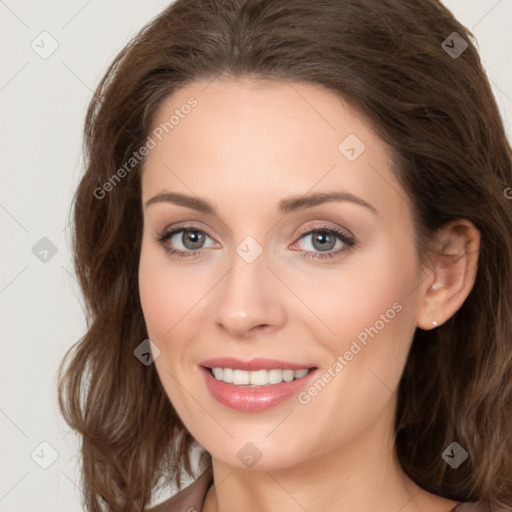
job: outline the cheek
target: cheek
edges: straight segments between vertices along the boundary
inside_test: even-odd
[[[139,266],[139,292],[141,305],[149,336],[155,341],[163,338],[166,331],[171,328],[171,317],[176,305],[172,299],[177,295],[172,292],[176,285],[171,288],[159,266],[149,252],[142,250]]]
[[[157,345],[160,351],[160,356],[155,361],[155,366],[168,396],[174,406],[186,411],[186,407],[180,405],[183,400],[180,386],[175,383],[181,368],[185,367],[189,349],[188,337],[192,334],[193,329],[188,321],[195,305],[201,296],[200,292],[194,288],[193,279],[187,278],[185,273],[170,265],[164,252],[156,248],[148,247],[143,244],[139,266],[139,291],[142,310],[149,338]]]
[[[171,337],[189,311],[196,305],[204,292],[198,283],[187,272],[175,265],[171,265],[162,249],[148,247],[143,244],[139,266],[139,288],[140,300],[148,332],[154,339],[162,341]]]
[[[370,252],[338,277],[334,276],[323,288],[323,293],[310,298],[315,301],[315,309],[324,323],[331,332],[331,336],[324,327],[322,338],[325,342],[333,360],[348,351],[349,366],[379,369],[393,381],[399,376],[401,367],[407,354],[415,327],[415,320],[413,302],[416,283],[416,264],[414,252],[405,242],[384,246],[379,250]]]

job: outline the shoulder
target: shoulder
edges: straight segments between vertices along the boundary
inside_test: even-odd
[[[213,475],[211,467],[205,471],[193,482],[165,501],[151,508],[145,510],[145,512],[201,512],[207,492],[213,481]]]

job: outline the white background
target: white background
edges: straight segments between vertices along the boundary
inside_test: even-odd
[[[0,391],[0,512],[81,511],[78,463],[78,441],[59,415],[56,396],[56,369],[65,351],[82,335],[85,326],[79,289],[73,275],[69,228],[70,199],[80,177],[81,136],[86,107],[101,76],[115,55],[143,25],[169,4],[167,0],[103,0],[50,0],[43,2],[15,0],[0,0],[0,33],[2,37],[2,56],[0,82],[0,129],[2,146],[0,196],[1,255],[0,276],[1,354]],[[483,61],[501,110],[510,140],[512,112],[512,72],[510,66],[510,49],[512,45],[512,0],[445,0],[446,4],[459,20],[475,34]],[[48,31],[58,43],[58,48],[48,59],[42,59],[31,47],[31,42],[43,31]],[[32,254],[32,247],[43,237],[48,237],[57,247],[57,254],[45,264]],[[52,450],[39,444],[48,442],[58,452],[58,459],[47,469],[42,469],[30,456],[37,447],[42,461]]]

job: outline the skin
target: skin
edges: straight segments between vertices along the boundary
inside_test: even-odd
[[[164,192],[179,192],[206,199],[217,208],[217,216],[162,201],[144,207],[144,222],[139,274],[140,297],[149,337],[162,352],[154,362],[165,391],[189,432],[212,454],[214,482],[205,502],[204,511],[244,511],[338,511],[450,511],[458,502],[425,492],[406,476],[394,457],[393,430],[397,390],[415,330],[433,328],[433,319],[440,325],[456,312],[473,287],[480,238],[477,229],[465,219],[448,225],[437,237],[455,258],[432,253],[430,268],[420,268],[414,245],[412,215],[407,196],[392,176],[388,150],[360,114],[332,93],[316,85],[304,83],[268,82],[222,77],[212,82],[197,81],[170,96],[159,110],[153,126],[163,123],[193,95],[199,104],[147,155],[142,176],[142,203]],[[403,307],[308,404],[300,404],[296,396],[263,412],[240,412],[218,403],[207,390],[198,365],[207,358],[230,356],[246,359],[265,357],[303,363],[327,371],[364,329],[371,326],[396,302]],[[156,238],[165,230],[186,221],[208,232],[198,258],[180,259],[166,253]],[[288,196],[345,190],[373,205],[377,212],[351,202],[328,202],[283,215],[277,212],[278,202]],[[310,260],[299,251],[323,254],[313,235],[300,236],[324,224],[355,237],[356,246],[332,259]],[[337,147],[351,133],[365,143],[366,149],[355,161],[349,161]],[[248,235],[254,238],[264,252],[249,264],[235,250]],[[254,466],[248,469],[236,454],[249,441],[263,454]],[[176,249],[194,251],[193,240],[179,233],[165,243]],[[326,250],[331,253],[347,246],[340,240]]]

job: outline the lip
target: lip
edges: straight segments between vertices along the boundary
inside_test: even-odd
[[[314,367],[313,365],[288,362],[280,360],[262,358],[258,358],[247,361],[245,361],[231,357],[225,357],[206,360],[200,363],[201,366],[209,368],[217,368],[215,367],[238,369],[248,371],[253,371],[263,369],[269,370],[272,369],[290,369],[294,370],[307,369]]]
[[[265,361],[265,364],[274,364],[276,361],[266,360],[253,360],[246,363],[246,367],[257,364],[255,369],[271,369],[275,368],[288,369],[311,369],[305,377],[288,382],[257,387],[243,386],[237,386],[220,381],[213,377],[209,366],[201,366],[200,370],[203,375],[207,387],[211,395],[220,403],[232,409],[245,412],[261,412],[284,402],[298,393],[315,379],[319,371],[318,368],[301,365],[294,365],[290,363],[286,366],[261,367],[261,363],[255,363],[255,361]],[[232,363],[226,364],[227,359],[222,359],[223,363],[212,367],[233,368]],[[209,365],[212,361],[217,362],[222,360],[204,361]],[[246,369],[236,365],[234,369]]]

